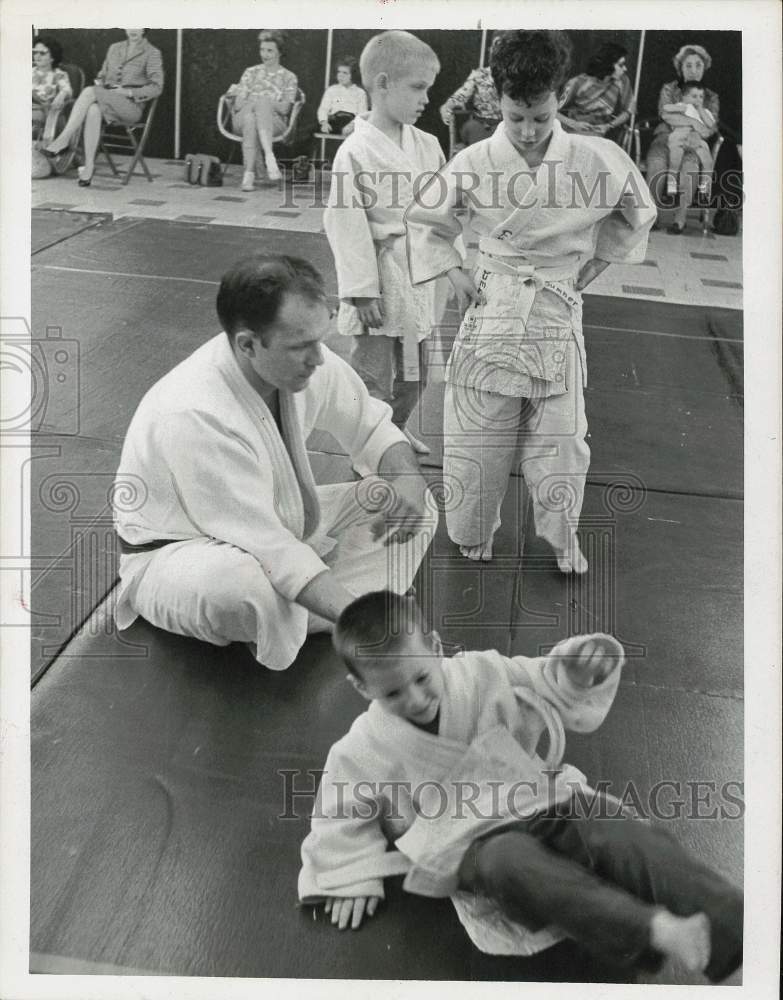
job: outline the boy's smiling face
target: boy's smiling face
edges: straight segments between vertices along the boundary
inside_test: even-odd
[[[530,154],[544,154],[553,129],[559,105],[555,92],[548,91],[534,98],[531,104],[522,101],[516,102],[506,94],[501,95],[500,106],[506,132],[513,145],[526,157]]]
[[[425,636],[418,628],[413,634],[405,637],[394,651],[376,659],[370,658],[359,663],[360,679],[349,674],[352,685],[368,700],[376,700],[384,711],[420,725],[431,723],[438,713],[444,687],[441,645],[436,633]]]
[[[403,76],[388,82],[381,89],[384,96],[385,109],[390,118],[402,124],[414,125],[428,104],[428,92],[437,75],[436,68],[422,64],[411,69]]]

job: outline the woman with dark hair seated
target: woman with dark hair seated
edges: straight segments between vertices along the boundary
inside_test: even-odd
[[[613,42],[603,43],[588,62],[587,72],[572,78],[566,84],[558,117],[567,132],[597,135],[617,139],[619,127],[630,119],[632,107],[632,89],[628,79],[626,62],[627,50],[622,46]]]
[[[124,29],[128,40],[110,45],[94,86],[86,86],[75,102],[67,123],[61,133],[42,150],[48,155],[56,156],[67,148],[80,128],[84,125],[84,165],[79,168],[79,186],[90,186],[103,122],[131,125],[140,121],[144,104],[162,93],[164,78],[161,52],[147,41],[144,29]]]
[[[34,40],[32,50],[33,61],[32,74],[32,122],[33,138],[38,138],[43,130],[50,111],[60,109],[72,95],[72,87],[67,73],[59,67],[62,61],[62,46],[51,36],[38,35]]]

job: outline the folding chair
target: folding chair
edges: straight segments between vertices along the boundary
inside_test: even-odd
[[[141,167],[148,181],[152,183],[153,177],[146,164],[143,155],[158,99],[157,96],[148,102],[142,112],[142,117],[138,123],[127,125],[120,123],[104,123],[99,142],[99,152],[104,155],[115,177],[122,176],[122,185],[128,183],[137,166]],[[123,176],[118,170],[110,154],[110,150],[115,153],[132,156],[128,171]]]
[[[326,161],[326,144],[328,140],[340,142],[344,141],[348,137],[338,133],[327,133],[318,131],[313,134],[313,139],[319,140],[320,144],[319,155],[319,162],[323,165]]]
[[[234,106],[234,95],[224,94],[219,99],[216,116],[218,130],[227,139],[241,144],[243,137],[233,131],[232,115]],[[306,100],[304,92],[299,88],[290,111],[287,125],[283,133],[278,136],[273,137],[273,145],[286,144],[294,137],[299,116]],[[260,147],[260,140],[256,141]],[[263,158],[259,162],[263,162]]]

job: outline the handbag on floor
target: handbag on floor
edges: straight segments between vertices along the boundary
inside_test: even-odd
[[[185,179],[188,184],[215,187],[223,186],[223,173],[220,161],[217,157],[206,154],[187,154],[185,158]]]

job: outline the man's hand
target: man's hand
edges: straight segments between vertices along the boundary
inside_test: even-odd
[[[456,294],[460,313],[464,313],[467,308],[472,304],[485,305],[486,301],[485,296],[476,287],[472,277],[460,268],[454,267],[447,272],[447,276]]]
[[[321,132],[327,134],[331,133],[331,128],[328,122],[319,123]]]
[[[428,486],[420,471],[417,459],[410,445],[406,442],[398,442],[387,449],[380,460],[378,473],[386,481],[388,493],[384,498],[383,511],[372,526],[372,536],[376,541],[388,532],[384,545],[405,542],[421,531],[428,517]]]
[[[609,262],[598,258],[591,258],[583,267],[579,273],[576,284],[576,289],[580,291],[589,285],[596,278],[609,266]]]
[[[419,472],[410,472],[396,477],[388,486],[393,495],[393,499],[390,509],[384,511],[372,526],[372,537],[376,541],[385,534],[384,547],[394,543],[405,543],[421,531],[425,522],[427,499],[427,483]]]
[[[357,297],[353,299],[353,303],[356,308],[362,323],[365,327],[372,328],[382,327],[384,320],[382,302],[380,298]]]
[[[369,917],[373,916],[379,902],[379,897],[375,896],[367,897],[343,898],[329,898],[325,904],[325,914],[331,914],[331,923],[338,926],[340,930],[344,930],[350,925],[351,929],[358,929],[365,914]]]

